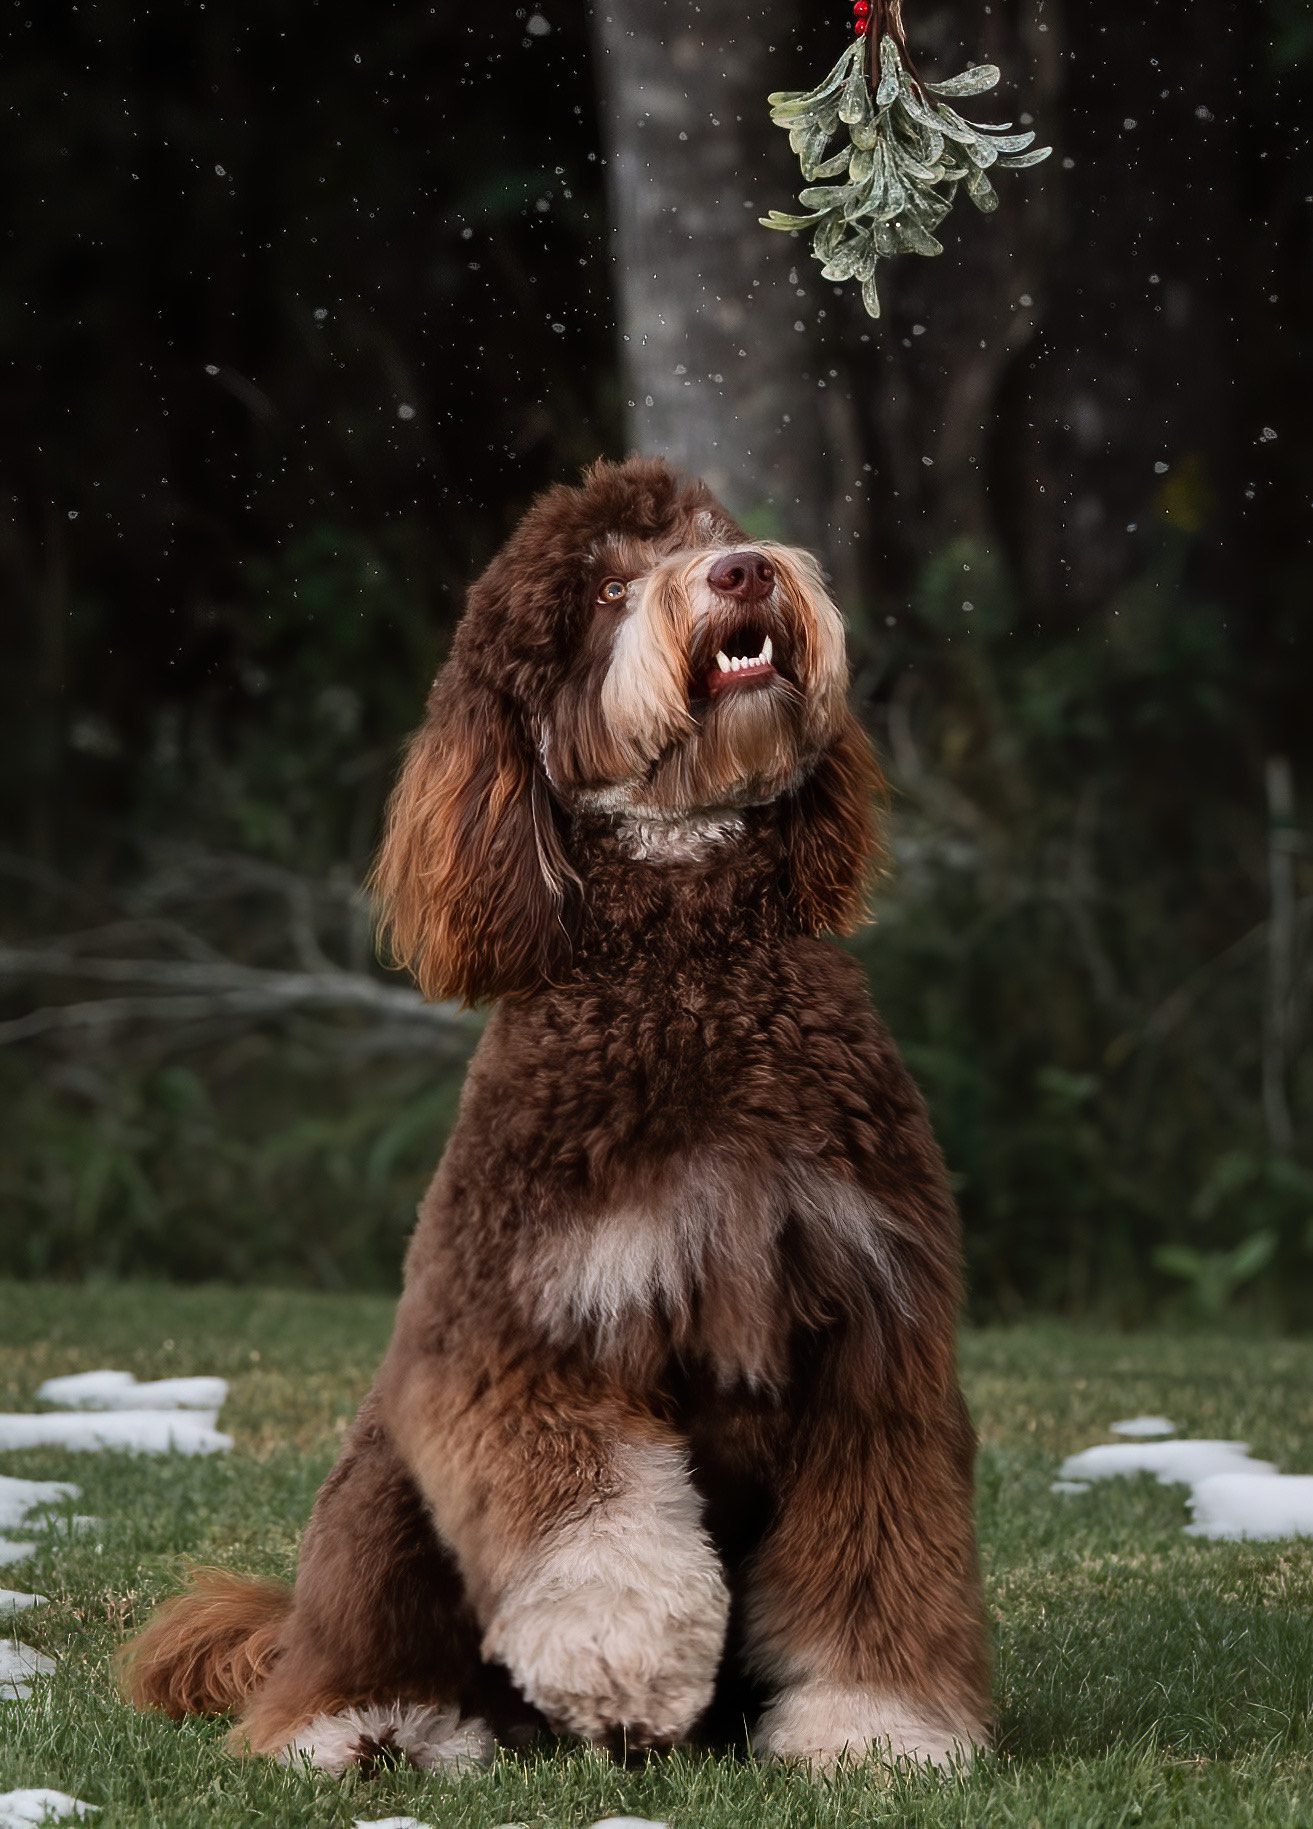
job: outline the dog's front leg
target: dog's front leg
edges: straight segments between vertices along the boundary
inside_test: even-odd
[[[729,1600],[720,1565],[705,1531],[682,1444],[641,1403],[582,1367],[537,1363],[506,1353],[490,1377],[485,1341],[484,1364],[462,1363],[459,1354],[423,1354],[384,1381],[388,1428],[430,1506],[439,1533],[456,1555],[481,1626],[485,1658],[505,1665],[521,1691],[555,1729],[598,1741],[623,1734],[633,1744],[666,1744],[683,1738],[710,1700],[724,1640]]]
[[[916,1406],[858,1396],[858,1380],[839,1375],[803,1407],[774,1523],[754,1563],[747,1596],[750,1658],[775,1689],[753,1740],[759,1755],[799,1760],[822,1772],[845,1758],[873,1757],[952,1767],[986,1739],[988,1656],[975,1553],[972,1508],[973,1433],[955,1384],[920,1396]]]

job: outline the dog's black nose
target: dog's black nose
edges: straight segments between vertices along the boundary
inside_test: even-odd
[[[742,601],[757,601],[769,595],[774,586],[775,574],[773,566],[763,554],[748,549],[731,553],[718,560],[708,573],[708,583],[715,591]]]

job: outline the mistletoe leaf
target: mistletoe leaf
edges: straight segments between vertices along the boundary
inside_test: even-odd
[[[834,178],[843,175],[849,168],[853,155],[851,147],[844,147],[835,155],[810,169],[804,167],[803,174],[806,178],[813,180]]]
[[[789,133],[790,150],[800,158],[805,157],[808,144],[814,132],[814,124],[810,121],[803,121],[792,127]]]
[[[1005,154],[1019,153],[1032,144],[1036,136],[1033,130],[1015,134],[1010,134],[985,126],[983,130],[991,136],[987,143],[993,146],[996,153]]]
[[[909,109],[923,125],[938,132],[964,146],[970,146],[980,138],[980,129],[976,124],[969,121],[947,106],[936,106],[932,111],[916,98],[910,98]]]
[[[800,137],[817,124],[823,124],[828,134],[833,134],[838,126],[838,113],[837,102],[832,98],[817,104],[813,108],[785,118],[776,115],[772,116],[774,123],[788,129],[791,144],[796,152],[795,135]]]
[[[938,162],[924,163],[904,148],[899,153],[898,162],[899,170],[905,178],[918,187],[924,186],[931,187],[939,183],[943,174],[942,169]]]
[[[840,282],[854,277],[863,254],[863,237],[853,236],[842,244],[829,258],[822,270],[822,278],[831,281]]]
[[[800,160],[803,176],[809,179],[819,176],[817,168],[824,162],[826,148],[833,132],[823,118],[814,122],[799,134],[795,131],[790,134],[790,143]],[[795,138],[800,139],[800,144],[794,144]]]
[[[880,315],[880,303],[876,283],[874,269],[871,274],[862,284],[862,300],[865,310],[871,318],[878,319]]]
[[[851,182],[858,185],[864,185],[869,181],[875,166],[875,148],[866,149],[858,148],[852,153],[849,168],[849,174]]]
[[[1001,168],[1012,169],[1026,169],[1039,164],[1049,157],[1053,149],[1049,145],[1018,154],[1001,156],[998,163]]]
[[[844,85],[838,109],[839,120],[849,125],[864,122],[871,117],[872,109],[871,100],[864,69],[857,68]]]
[[[848,45],[836,64],[819,85],[811,91],[776,91],[767,97],[768,105],[776,112],[787,113],[805,109],[838,93],[858,57],[860,45],[857,40]]]
[[[881,141],[874,150],[872,170],[865,186],[858,190],[845,206],[844,212],[846,219],[869,218],[884,220],[896,213],[897,204],[890,201],[891,168],[886,148]]]
[[[901,218],[897,228],[899,251],[926,256],[933,256],[943,253],[943,245],[922,226],[913,215],[907,214]]]
[[[999,67],[989,64],[972,67],[955,77],[938,82],[927,82],[924,87],[938,95],[953,98],[970,97],[997,87],[1001,74]]]
[[[854,146],[863,151],[869,151],[874,148],[880,138],[879,123],[876,116],[873,114],[864,121],[852,124],[851,136]]]
[[[803,189],[799,194],[799,202],[809,208],[823,213],[843,209],[851,194],[851,186],[816,186]]]
[[[878,107],[887,107],[894,102],[899,92],[900,85],[899,74],[895,70],[885,69],[878,85],[875,98]]]
[[[897,157],[887,145],[881,148],[881,176],[883,180],[883,193],[881,215],[887,219],[901,213],[908,205],[908,192],[901,175],[901,170]]]
[[[813,253],[818,260],[825,261],[841,246],[847,231],[847,225],[841,216],[833,216],[826,219],[822,225],[816,229],[813,246]]]
[[[927,130],[950,131],[945,123],[953,112],[925,102],[910,85],[905,85],[900,92],[899,107],[911,120]]]
[[[825,219],[815,214],[807,215],[790,214],[773,209],[767,216],[758,218],[759,225],[766,228],[786,232],[807,229]]]
[[[943,157],[945,142],[944,136],[937,126],[932,128],[923,128],[921,146],[923,161],[930,167],[936,166]]]
[[[990,214],[997,210],[999,201],[997,193],[983,171],[973,168],[966,174],[966,187],[968,196],[982,213]]]
[[[983,169],[993,165],[999,156],[996,146],[989,141],[977,140],[967,144],[965,148],[968,157],[977,166]]]
[[[840,247],[848,228],[841,216],[830,216],[817,229],[814,237],[813,252],[817,259],[825,261]]]

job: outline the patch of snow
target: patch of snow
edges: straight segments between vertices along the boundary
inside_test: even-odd
[[[354,1829],[430,1829],[430,1826],[411,1816],[395,1816],[381,1819],[355,1819]]]
[[[53,1447],[75,1452],[122,1449],[151,1454],[173,1451],[185,1454],[206,1454],[230,1450],[233,1438],[216,1430],[217,1414],[213,1412],[164,1411],[146,1409],[99,1413],[0,1414],[0,1450]]]
[[[0,1616],[19,1612],[35,1606],[48,1604],[45,1596],[38,1594],[12,1590],[0,1587]]]
[[[193,1410],[218,1413],[229,1394],[227,1381],[216,1376],[184,1377],[138,1383],[133,1374],[120,1371],[102,1370],[47,1379],[38,1389],[37,1399],[62,1408],[99,1411],[136,1410]]]
[[[71,1483],[51,1481],[37,1481],[0,1475],[0,1529],[22,1523],[33,1510],[75,1500],[80,1496],[80,1489]]]
[[[15,1790],[0,1795],[0,1829],[29,1829],[33,1826],[75,1817],[81,1818],[100,1808],[57,1790],[37,1788]]]
[[[11,1566],[29,1558],[35,1553],[36,1544],[0,1537],[0,1567]]]
[[[1175,1426],[1170,1420],[1160,1416],[1138,1416],[1110,1424],[1110,1432],[1121,1437],[1134,1438],[1141,1438],[1171,1436],[1175,1434]]]
[[[1266,1475],[1249,1472],[1222,1472],[1202,1479],[1193,1487],[1189,1500],[1195,1521],[1186,1527],[1187,1534],[1204,1538],[1228,1540],[1269,1540],[1293,1536],[1313,1536],[1313,1476]]]
[[[51,1674],[56,1668],[55,1660],[15,1639],[0,1638],[0,1701],[20,1699],[29,1694],[32,1679],[38,1676]]]
[[[1061,1478],[1069,1480],[1096,1480],[1144,1472],[1153,1473],[1162,1485],[1180,1484],[1191,1486],[1214,1474],[1244,1472],[1253,1476],[1276,1477],[1277,1470],[1272,1463],[1250,1459],[1248,1444],[1236,1441],[1204,1440],[1174,1440],[1157,1442],[1102,1444],[1068,1457],[1058,1470]]]
[[[1086,1491],[1091,1481],[1144,1472],[1152,1473],[1163,1485],[1182,1484],[1189,1488],[1188,1503],[1194,1520],[1185,1527],[1186,1534],[1199,1538],[1222,1540],[1274,1540],[1292,1537],[1313,1537],[1313,1475],[1284,1475],[1271,1462],[1253,1459],[1245,1442],[1221,1440],[1147,1440],[1102,1444],[1068,1457],[1059,1470],[1061,1477],[1050,1484],[1054,1494]],[[1151,1426],[1171,1427],[1164,1418],[1135,1418],[1112,1427],[1123,1434],[1149,1435]]]

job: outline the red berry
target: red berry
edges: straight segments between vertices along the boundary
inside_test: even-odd
[[[869,21],[866,17],[860,16],[854,20],[854,31],[857,36],[862,36],[867,33]]]
[[[853,6],[852,10],[857,17],[865,17],[869,14],[870,10],[869,0],[853,0]]]

